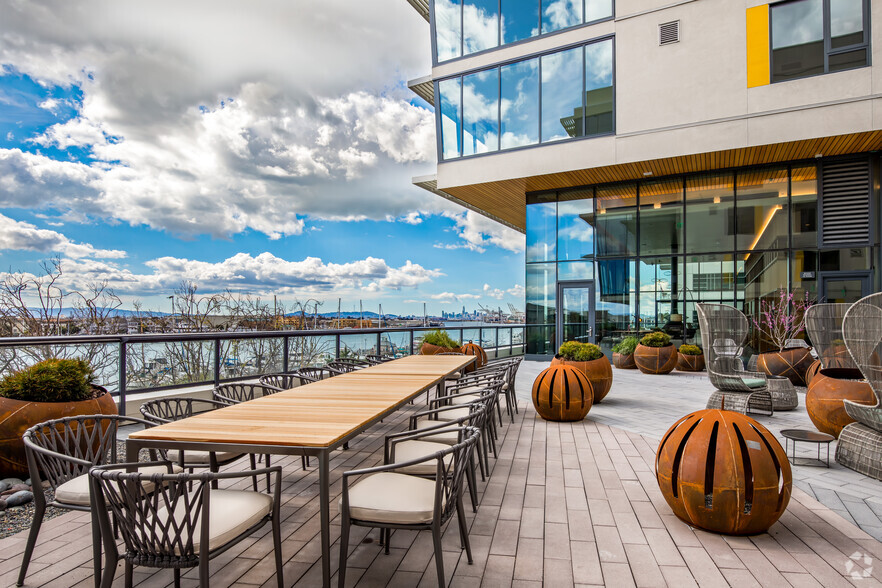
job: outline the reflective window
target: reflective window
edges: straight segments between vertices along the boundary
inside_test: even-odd
[[[558,281],[564,281],[590,280],[594,278],[594,265],[592,261],[574,261],[572,262],[562,262],[558,264]]]
[[[543,34],[574,26],[582,22],[582,0],[541,0],[541,7],[542,16],[541,25],[541,33]]]
[[[498,70],[494,69],[463,76],[463,156],[497,150],[499,145],[498,137],[499,81]]]
[[[737,173],[736,200],[736,208],[737,248],[743,251],[788,248],[788,171],[784,168],[778,169],[745,171]]]
[[[686,234],[687,251],[696,252],[704,252],[733,251],[735,242],[734,189],[734,174],[730,174],[694,177],[686,180]]]
[[[816,166],[793,168],[791,172],[791,214],[792,248],[812,248],[817,246],[817,218],[818,214],[817,199],[817,170]]]
[[[665,257],[661,258],[641,258],[639,266],[640,275],[639,298],[639,329],[664,328],[666,324],[675,319],[677,323],[682,321],[681,286],[680,282],[683,274],[682,259],[678,257]],[[675,334],[680,336],[680,331]]]
[[[637,251],[637,191],[635,183],[617,186],[598,187],[596,191],[596,250],[598,256],[635,255]]]
[[[501,36],[503,45],[539,35],[539,2],[535,0],[501,0]]]
[[[546,264],[528,264],[526,268],[526,323],[536,325],[543,324],[555,324],[555,309],[556,287],[555,266],[554,262]]]
[[[458,158],[462,152],[460,141],[461,107],[461,78],[454,78],[439,82],[441,129],[441,147],[442,159]]]
[[[582,49],[573,49],[541,56],[541,142],[547,142],[574,137],[584,136],[582,107],[583,103],[583,86],[582,73],[583,53]]]
[[[666,181],[648,182],[640,185],[640,255],[652,255],[682,252],[683,232],[683,180]]]
[[[575,260],[593,257],[594,253],[594,228],[595,222],[593,189],[561,193],[561,200],[558,204],[558,222],[557,235],[558,239],[557,256],[559,260]]]
[[[555,259],[556,226],[556,202],[541,202],[535,204],[531,204],[526,207],[526,262],[550,261]]]
[[[501,148],[505,149],[539,143],[539,60],[536,58],[500,67],[501,83]]]
[[[611,39],[585,46],[585,93],[586,101],[585,124],[585,135],[593,135],[610,133],[614,130],[613,107],[613,41]]]
[[[636,292],[635,260],[615,259],[597,261],[595,318],[596,322],[595,335],[597,342],[606,348],[619,341],[625,336],[636,331]]]
[[[612,17],[613,15],[613,0],[585,0],[585,22],[591,22]]]
[[[864,0],[832,0],[830,6],[831,49],[835,49],[862,44],[864,40]]]
[[[774,300],[778,295],[778,288],[788,285],[788,257],[786,251],[754,251],[738,258],[744,260],[739,269],[742,274],[739,279],[738,289],[739,299],[743,300],[742,307],[743,311],[751,321],[758,319],[762,300]],[[759,340],[757,329],[751,329],[751,335],[747,342],[755,352],[763,352],[771,349],[770,343],[766,340]]]
[[[498,0],[465,0],[463,4],[463,54],[466,55],[498,46],[499,30]]]
[[[437,61],[444,61],[461,56],[461,23],[461,4],[459,0],[434,0],[434,9]]]

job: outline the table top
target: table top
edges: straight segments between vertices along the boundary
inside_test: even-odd
[[[792,440],[798,441],[822,443],[829,443],[835,440],[835,437],[828,434],[817,431],[798,429],[786,429],[780,431],[781,435]]]
[[[139,440],[178,441],[185,443],[222,443],[252,445],[331,447],[351,433],[359,430],[438,383],[450,374],[474,361],[474,356],[420,356],[418,360],[407,357],[374,367],[391,366],[389,370],[374,372],[369,368],[348,373],[235,405],[132,433],[129,438]],[[412,371],[403,367],[412,366]]]

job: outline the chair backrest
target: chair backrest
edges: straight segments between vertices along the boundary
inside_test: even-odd
[[[339,358],[328,362],[326,367],[339,373],[346,373],[367,367],[371,364],[364,360],[349,358]]]
[[[162,424],[179,420],[198,414],[228,406],[228,404],[220,401],[185,397],[173,397],[150,400],[141,405],[140,411],[146,420],[153,424]]]
[[[478,440],[480,429],[476,426],[468,425],[460,430],[460,442],[452,446],[442,453],[453,453],[453,458],[446,466],[443,459],[437,460],[438,468],[436,475],[436,484],[440,491],[436,496],[436,507],[441,506],[441,523],[455,514],[458,500],[462,492],[464,475],[469,467],[469,458]]]
[[[705,356],[709,377],[714,385],[719,387],[722,383],[719,378],[743,369],[743,363],[740,358],[740,352],[749,334],[749,322],[746,316],[736,308],[730,305],[703,303],[697,303],[696,306],[700,327],[703,351]],[[733,358],[739,361],[719,361],[720,358]],[[739,362],[741,367],[737,370]]]
[[[213,398],[216,400],[225,404],[236,404],[254,399],[263,396],[274,394],[281,390],[281,388],[277,388],[263,383],[261,378],[261,384],[247,383],[233,383],[221,384],[215,387],[213,391]]]
[[[806,331],[817,352],[819,361],[824,369],[832,367],[857,369],[857,365],[850,354],[843,338],[843,322],[847,311],[853,305],[845,303],[817,303],[805,310],[805,325]]]
[[[374,365],[394,360],[395,357],[387,355],[371,354],[365,356],[368,362]]]
[[[290,373],[291,375],[298,378],[300,385],[318,381],[338,375],[337,373],[325,367],[302,367]]]
[[[846,312],[843,320],[842,329],[843,338],[853,360],[874,391],[877,399],[876,407],[882,406],[882,293],[875,293],[860,300],[852,305]],[[877,408],[879,421],[877,426],[864,422],[873,428],[882,427],[882,410]],[[846,410],[853,416],[847,405]]]
[[[278,390],[285,390],[293,388],[301,384],[301,377],[295,373],[280,373],[278,374],[267,374],[259,377],[260,384],[274,388]]]

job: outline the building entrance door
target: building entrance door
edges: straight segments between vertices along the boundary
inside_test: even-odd
[[[871,279],[870,272],[835,272],[837,273],[819,274],[819,293],[821,302],[834,303],[853,303],[871,293]]]
[[[560,346],[563,342],[572,340],[584,343],[594,343],[595,307],[595,290],[593,281],[578,281],[574,282],[558,282],[557,311],[556,346]]]

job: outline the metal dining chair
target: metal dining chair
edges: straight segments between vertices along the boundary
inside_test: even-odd
[[[337,374],[341,374],[351,372],[371,366],[368,361],[354,358],[339,358],[328,362],[326,367],[332,371],[336,372]]]

